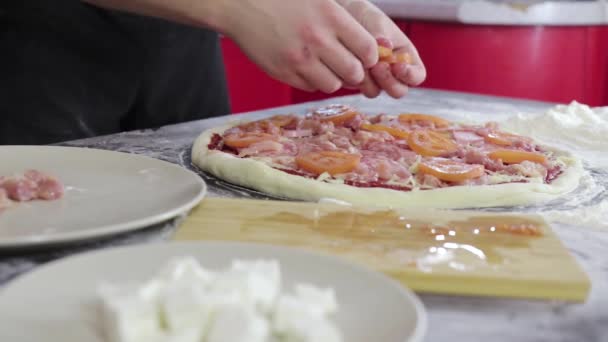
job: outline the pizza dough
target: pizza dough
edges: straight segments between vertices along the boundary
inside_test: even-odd
[[[287,173],[274,168],[262,162],[251,159],[241,158],[216,150],[209,150],[208,146],[214,133],[221,134],[236,124],[206,130],[198,137],[193,145],[192,154],[193,163],[204,171],[228,182],[276,196],[299,200],[316,201],[325,198],[337,199],[358,205],[378,206],[400,208],[472,208],[527,205],[553,200],[577,188],[583,169],[580,160],[563,151],[551,149],[566,166],[564,171],[551,184],[539,183],[512,183],[491,185],[457,186],[428,190],[401,191],[384,188],[364,188],[341,184],[324,182],[313,179]]]

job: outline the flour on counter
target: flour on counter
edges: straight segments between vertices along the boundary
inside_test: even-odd
[[[608,168],[608,107],[593,108],[573,101],[570,105],[559,105],[540,115],[532,116],[524,114],[519,114],[502,122],[500,126],[506,130],[533,137],[538,141],[548,145],[566,148],[577,156],[586,160],[593,167]]]
[[[577,208],[572,210],[551,210],[541,213],[547,221],[576,226],[590,227],[599,230],[608,231],[608,201],[604,200],[598,204],[590,206]]]
[[[544,144],[567,150],[579,158],[583,159],[592,171],[581,180],[582,191],[572,194],[573,198],[567,199],[564,204],[570,207],[562,209],[542,208],[539,213],[551,222],[591,228],[608,231],[608,107],[592,108],[575,101],[568,105],[557,105],[541,115],[518,114],[500,122],[500,127],[507,131],[529,136]]]

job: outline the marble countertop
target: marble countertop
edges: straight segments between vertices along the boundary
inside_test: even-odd
[[[608,5],[604,0],[594,1],[578,1],[556,0],[552,1],[538,0],[371,0],[391,17],[399,18],[448,21],[472,24],[505,25],[600,25],[608,23]]]
[[[429,312],[429,327],[426,341],[586,341],[608,341],[608,233],[595,230],[591,227],[576,227],[555,225],[554,229],[591,278],[593,288],[586,303],[572,303],[431,295],[420,295]],[[350,104],[369,112],[389,112],[414,111],[442,115],[449,118],[462,118],[472,114],[487,115],[489,121],[515,112],[540,113],[552,105],[547,103],[481,96],[441,91],[413,90],[406,99],[394,100],[387,97],[371,100],[358,96],[353,96],[244,114],[249,118],[287,112],[300,113],[325,103],[337,102]],[[136,131],[65,143],[65,145],[105,149],[147,155],[191,168],[189,161],[189,148],[200,131],[240,117],[228,116],[163,127],[159,129]],[[94,249],[129,244],[170,240],[179,218],[153,227],[97,241],[33,251],[0,251],[0,284],[4,284],[14,277],[45,262],[68,255]],[[265,197],[225,185],[205,176],[209,186],[208,196],[241,197]]]

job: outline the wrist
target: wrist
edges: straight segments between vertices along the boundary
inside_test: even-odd
[[[192,20],[199,26],[204,26],[226,35],[230,36],[234,21],[231,19],[235,17],[235,11],[239,9],[235,7],[235,2],[230,0],[195,0],[196,5],[192,7],[196,10],[191,13],[193,17]]]

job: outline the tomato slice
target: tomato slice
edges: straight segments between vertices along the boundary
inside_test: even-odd
[[[267,132],[271,130],[271,127],[272,123],[268,120],[264,119],[266,120],[259,120],[250,122],[240,125],[239,126],[240,129],[246,132],[258,131]]]
[[[484,173],[485,169],[483,165],[473,164],[468,164],[461,162],[440,158],[430,158],[418,164],[418,172],[434,176],[443,181],[456,182],[461,182],[467,180],[481,177]]]
[[[292,115],[275,115],[277,116],[273,116],[268,119],[271,123],[278,127],[282,127],[287,126],[292,123],[296,120],[296,117]]]
[[[243,133],[237,134],[232,134],[224,137],[224,143],[228,146],[234,148],[242,148],[247,147],[255,143],[260,142],[266,140],[277,140],[276,136],[270,134],[257,132],[247,132]]]
[[[491,131],[484,135],[484,138],[486,142],[501,146],[510,146],[514,145],[518,141],[525,141],[529,142],[532,139],[514,134],[498,131]]]
[[[423,156],[434,157],[443,156],[457,151],[458,146],[451,138],[444,133],[430,130],[417,130],[409,134],[408,143],[409,147],[415,152]]]
[[[393,55],[393,51],[389,48],[379,45],[378,46],[378,54],[380,59],[386,58],[391,56]]]
[[[281,128],[290,124],[296,120],[296,117],[292,115],[277,115],[266,119],[258,120],[246,123],[239,126],[242,130],[247,131],[255,131],[272,132],[274,128],[270,125]]]
[[[426,125],[430,124],[434,124],[434,126],[440,128],[444,128],[450,126],[451,122],[442,118],[436,116],[424,114],[405,113],[398,116],[398,120],[402,123],[407,124],[418,124],[418,125],[422,124]]]
[[[538,163],[543,164],[547,162],[546,156],[541,153],[515,150],[510,150],[504,149],[502,150],[496,150],[489,153],[488,157],[495,160],[502,160],[503,163],[508,164],[516,164],[520,163],[524,161],[529,161]]]
[[[409,132],[392,127],[384,125],[378,124],[363,124],[362,123],[361,128],[368,131],[383,131],[388,133],[392,136],[398,139],[407,139],[409,136]]]
[[[393,64],[397,63],[397,59],[395,55],[392,54],[386,57],[379,58],[379,62],[385,62],[389,64]]]
[[[321,116],[321,121],[328,122],[333,122],[337,126],[343,125],[346,122],[354,118],[358,113],[355,109],[349,106],[343,105],[331,105],[316,110],[314,113]]]
[[[319,175],[326,172],[332,175],[338,174],[347,173],[355,169],[359,164],[361,159],[360,155],[334,151],[323,151],[319,152],[311,152],[301,156],[296,156],[296,164],[303,170]]]
[[[401,63],[412,64],[412,58],[410,54],[406,52],[399,52],[395,53],[390,49],[384,46],[378,45],[379,61],[385,62],[391,64],[397,63]]]
[[[397,63],[401,63],[412,64],[413,62],[412,56],[408,53],[404,53],[399,53],[395,54]]]

